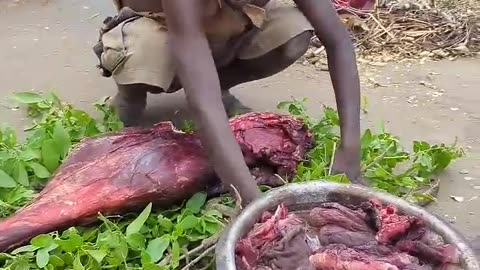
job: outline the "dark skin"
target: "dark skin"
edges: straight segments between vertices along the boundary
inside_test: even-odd
[[[177,76],[185,91],[190,108],[200,136],[219,176],[227,186],[233,186],[240,195],[244,206],[261,195],[245,163],[240,149],[230,129],[226,112],[221,97],[222,91],[244,82],[256,80],[275,74],[292,64],[306,49],[311,33],[307,32],[301,34],[283,46],[257,59],[247,60],[225,60],[225,65],[219,69],[212,56],[207,38],[202,28],[202,22],[205,18],[204,0],[178,0],[146,1],[125,0],[122,4],[139,11],[165,12],[167,19],[171,47],[176,63]],[[335,172],[344,173],[354,182],[359,181],[360,171],[360,122],[359,118],[360,106],[360,86],[353,47],[348,34],[338,17],[330,0],[295,0],[296,4],[313,26],[317,35],[326,48],[332,82],[334,87],[341,124],[341,133],[342,141],[337,151],[333,168]],[[265,5],[268,1],[264,0],[228,0],[239,9],[248,2],[260,6]],[[120,92],[128,87],[119,86]],[[148,86],[136,85],[139,89]],[[247,38],[243,42],[249,42]]]

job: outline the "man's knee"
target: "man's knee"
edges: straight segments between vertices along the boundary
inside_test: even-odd
[[[309,47],[310,43],[313,33],[309,31],[305,31],[291,39],[286,43],[282,45],[281,52],[281,56],[285,62],[293,63],[303,56]]]

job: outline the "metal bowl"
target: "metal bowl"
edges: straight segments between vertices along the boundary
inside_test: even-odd
[[[376,198],[386,204],[390,204],[394,205],[402,212],[406,214],[419,217],[426,222],[427,226],[440,235],[443,236],[445,241],[456,245],[462,254],[461,261],[464,270],[480,270],[480,265],[472,249],[467,243],[466,239],[447,223],[422,208],[409,203],[397,197],[381,192],[375,191],[365,187],[354,185],[347,185],[323,182],[311,182],[299,184],[291,184],[271,191],[267,193],[261,198],[253,202],[247,207],[244,210],[236,220],[225,229],[216,247],[216,267],[220,270],[236,270],[234,252],[237,241],[249,232],[263,212],[273,209],[281,203],[285,203],[291,211],[308,210],[313,208],[320,203],[327,202],[338,202],[346,204],[355,204],[367,201],[372,198]]]

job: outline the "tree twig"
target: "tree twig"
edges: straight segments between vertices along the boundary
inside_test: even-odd
[[[202,253],[197,257],[185,266],[182,270],[189,270],[190,268],[191,267],[196,264],[201,260],[204,258],[211,252],[215,249],[216,245],[216,244],[208,248]]]
[[[216,245],[217,242],[220,236],[220,234],[218,233],[204,240],[203,240],[201,244],[195,248],[189,251],[184,255],[180,256],[179,260],[182,260],[197,253],[201,251],[206,250],[212,246]]]

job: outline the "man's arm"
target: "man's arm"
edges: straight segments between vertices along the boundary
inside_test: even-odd
[[[355,57],[354,48],[347,30],[339,18],[331,0],[294,0],[298,7],[310,22],[314,28],[317,36],[325,47],[328,59],[328,63],[331,77],[335,93],[337,106],[339,113],[341,128],[341,135],[342,141],[337,153],[335,160],[334,168],[337,172],[346,173],[352,182],[359,180],[360,174],[360,88],[359,77]]]
[[[169,40],[176,63],[177,72],[186,93],[188,103],[193,114],[194,120],[203,144],[212,160],[216,172],[227,187],[233,185],[238,191],[242,197],[242,203],[246,204],[261,194],[245,163],[241,150],[230,128],[227,116],[221,98],[221,93],[219,80],[215,65],[204,30],[202,29],[201,14],[202,3],[198,0],[163,0],[163,5],[167,20],[169,35]]]

